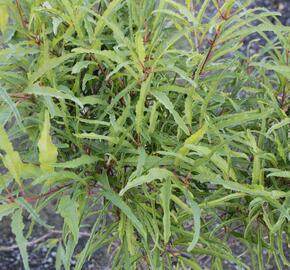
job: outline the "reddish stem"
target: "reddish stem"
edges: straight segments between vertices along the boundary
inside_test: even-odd
[[[21,6],[19,0],[16,0],[16,4],[19,15],[21,19],[21,20],[22,25],[25,29],[27,25],[26,26],[26,21],[23,14]]]
[[[284,86],[283,93],[282,91],[281,106],[283,109],[284,105],[284,104],[286,100],[286,87],[288,86]],[[288,67],[289,63],[289,55],[290,53],[288,49],[286,49],[286,64]]]
[[[55,193],[59,191],[72,186],[72,183],[61,186],[57,186],[56,188],[52,189],[51,188],[48,192],[42,193],[38,195],[33,196],[25,197],[25,195],[23,195],[19,196],[23,198],[29,203],[35,202],[39,200]],[[14,203],[17,197],[12,196],[8,196],[7,199],[10,203]]]
[[[216,44],[216,42],[220,34],[220,29],[219,27],[216,31],[215,35],[212,41],[211,40],[211,44],[205,59],[200,70],[199,75],[202,74],[206,65],[209,60],[213,50],[215,48]],[[192,77],[194,77],[195,73],[194,74],[193,72]]]

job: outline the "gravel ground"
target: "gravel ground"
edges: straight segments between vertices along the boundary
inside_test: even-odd
[[[252,5],[254,7],[256,6],[265,7],[270,10],[273,11],[277,11],[281,13],[281,17],[280,18],[281,22],[285,25],[290,26],[290,0],[255,0]]]
[[[34,247],[29,248],[29,259],[32,270],[50,269],[49,270],[55,269],[54,264],[55,263],[56,251],[52,250],[47,256],[48,248],[42,245],[38,245],[38,249],[32,248]],[[259,7],[265,7],[273,11],[279,11],[281,14],[280,20],[285,25],[290,26],[290,0],[255,0],[251,7],[261,6]],[[16,248],[12,251],[1,251],[0,247],[0,270],[22,270],[23,268],[19,251]],[[107,249],[103,248],[97,252],[91,260],[85,265],[84,270],[88,270],[92,269],[97,270],[107,270],[111,269],[110,264],[110,254],[108,254]],[[0,246],[10,247],[15,244],[14,236],[11,232],[9,224],[10,224],[10,220],[4,218],[0,224],[0,230],[1,234],[0,239]],[[243,246],[237,243],[233,243],[233,250],[234,254],[240,254],[243,250]],[[210,257],[204,257],[200,260],[204,266],[204,269],[210,269],[205,267],[210,263]],[[38,228],[33,237],[33,239],[45,234],[48,231],[43,232],[41,228]],[[224,269],[232,270],[237,269],[235,265],[225,262]],[[43,218],[47,220],[54,220],[55,225],[55,220],[51,217],[51,213],[42,213]],[[275,268],[269,264],[266,269],[271,270],[275,270]],[[85,245],[85,238],[81,240],[81,245]],[[249,261],[247,257],[245,261]]]

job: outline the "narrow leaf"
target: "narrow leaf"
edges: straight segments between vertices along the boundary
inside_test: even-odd
[[[186,146],[192,144],[197,144],[203,137],[207,130],[208,129],[206,124],[203,126],[193,134],[185,140],[184,145],[179,149],[178,153],[184,156],[185,156],[189,153],[190,149]],[[180,161],[180,159],[176,158],[175,163],[175,165],[178,165]]]
[[[75,159],[62,163],[57,163],[53,166],[55,167],[62,168],[68,168],[72,169],[77,168],[82,166],[91,164],[96,162],[101,159],[97,158],[99,157],[94,157],[86,155],[82,155],[81,157]]]
[[[25,209],[26,209],[34,220],[41,225],[47,228],[52,228],[52,227],[48,225],[43,221],[35,210],[23,197],[20,197],[16,199],[16,202]]]
[[[131,181],[127,183],[127,185],[121,190],[119,194],[122,196],[125,192],[134,187],[136,187],[146,183],[149,183],[153,181],[158,179],[160,180],[167,179],[173,176],[173,174],[169,171],[165,169],[161,168],[153,168],[151,169],[150,169],[147,175],[145,175],[138,177]]]
[[[171,230],[170,211],[170,207],[171,187],[171,181],[168,177],[164,182],[162,187],[160,196],[161,198],[161,204],[163,208],[163,220],[164,238],[164,242],[167,243],[168,243],[169,240],[171,235]]]
[[[200,222],[201,214],[201,210],[198,204],[194,201],[188,198],[189,203],[191,207],[194,219],[194,234],[193,239],[188,248],[187,251],[190,252],[193,250],[197,243],[200,235],[200,229],[201,227]]]
[[[130,207],[121,199],[119,195],[114,193],[111,191],[103,191],[102,193],[104,197],[121,210],[128,218],[143,237],[146,238],[146,232],[141,222],[140,222],[132,211]]]
[[[145,102],[147,94],[149,91],[151,80],[151,76],[144,82],[143,82],[141,87],[139,99],[136,105],[136,127],[137,133],[141,133],[143,121],[144,113]]]
[[[19,206],[15,203],[11,203],[7,204],[1,204],[0,207],[0,222],[4,216],[7,216],[14,212],[18,207]]]
[[[38,84],[33,84],[32,86],[28,87],[25,91],[25,93],[37,95],[47,97],[52,97],[58,99],[64,99],[71,100],[77,104],[81,107],[83,107],[83,103],[76,97],[73,95],[68,93],[64,93],[61,91],[57,89],[49,87],[41,86]]]
[[[22,210],[20,209],[19,209],[15,211],[12,217],[11,228],[13,233],[16,237],[16,241],[20,250],[21,255],[25,270],[29,270],[28,258],[27,247],[27,241],[24,236],[23,234],[24,226],[22,214]]]
[[[69,196],[62,196],[62,197],[59,203],[58,210],[57,212],[64,218],[64,221],[70,230],[73,236],[75,242],[77,242],[79,237],[79,226],[78,203]]]
[[[187,135],[189,135],[190,134],[188,129],[182,118],[180,116],[175,110],[173,105],[167,95],[163,92],[156,91],[152,91],[153,96],[161,103],[165,106],[172,115],[173,116],[176,123],[185,133]]]

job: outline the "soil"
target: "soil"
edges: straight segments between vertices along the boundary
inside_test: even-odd
[[[1,251],[1,246],[10,247],[15,244],[15,238],[10,229],[10,221],[8,218],[4,218],[0,223],[0,270],[20,270],[24,269],[22,263],[20,254],[18,249],[16,248],[11,251]],[[32,270],[38,270],[47,269],[51,270],[55,269],[54,263],[55,265],[56,250],[52,249],[49,253],[48,247],[40,244],[36,247],[28,247],[29,255],[29,262]],[[275,11],[279,11],[281,14],[280,20],[285,25],[290,26],[290,0],[257,0],[250,6],[255,7],[259,6],[261,7],[265,7],[270,10]],[[112,258],[106,248],[104,248],[99,250],[93,257],[82,269],[87,270],[92,269],[97,270],[107,270],[111,269],[110,264]],[[51,224],[62,224],[54,218],[52,214],[48,212],[42,214],[42,219],[54,222],[47,222]],[[29,240],[32,241],[47,233],[47,230],[38,227],[37,230]],[[240,254],[244,249],[242,245],[238,243],[234,243],[233,248],[233,254]],[[211,259],[207,256],[203,256],[200,260],[204,270],[209,264]],[[226,262],[224,264],[224,269],[226,270],[241,269],[230,263]],[[269,264],[265,268],[271,270],[277,269]],[[86,239],[85,237],[80,241],[80,245],[84,245]],[[72,268],[73,270],[74,261],[72,261]],[[248,261],[249,257],[244,259]]]

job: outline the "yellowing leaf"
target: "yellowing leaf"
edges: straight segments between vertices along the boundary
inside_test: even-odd
[[[39,155],[40,166],[43,171],[49,173],[54,171],[54,164],[55,164],[57,160],[57,156],[58,152],[57,151],[57,147],[52,143],[52,139],[50,135],[50,117],[48,111],[46,111],[45,114],[44,124],[42,129],[40,138],[38,143]]]
[[[185,111],[186,121],[189,126],[193,125],[192,124],[193,114],[193,98],[189,95],[188,94],[185,100]]]
[[[7,6],[2,4],[1,6],[0,4],[0,29],[2,33],[4,33],[6,29],[9,19],[8,9]]]
[[[22,170],[23,168],[23,164],[20,157],[18,152],[14,151],[12,144],[9,139],[8,135],[2,126],[0,126],[0,149],[6,152],[6,156],[2,157],[4,165],[9,171],[19,186],[22,186],[21,177]]]
[[[186,146],[192,144],[197,144],[203,137],[207,130],[207,126],[205,123],[205,125],[189,137],[185,140],[184,144],[185,145],[181,147],[178,152],[182,155],[185,156],[189,153],[189,148]],[[175,161],[175,165],[178,165],[180,160],[177,158]]]
[[[142,65],[144,65],[145,59],[146,54],[145,49],[142,33],[140,32],[139,31],[136,35],[135,41],[137,53],[139,58],[139,62],[140,61]]]
[[[138,247],[135,234],[134,233],[134,226],[133,228],[132,224],[128,218],[126,221],[126,225],[125,229],[126,233],[126,238],[129,252],[131,256],[134,256],[138,251]]]

